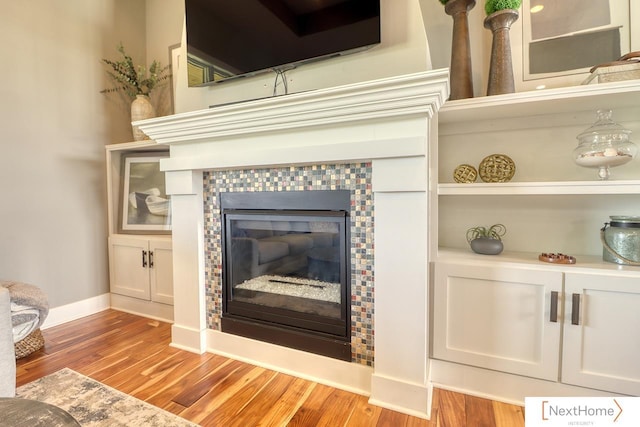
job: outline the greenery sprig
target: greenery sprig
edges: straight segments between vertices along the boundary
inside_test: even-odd
[[[522,0],[487,0],[485,4],[485,11],[488,16],[495,12],[506,9],[512,9],[517,10],[521,6]]]
[[[479,226],[468,229],[466,235],[467,241],[470,242],[478,238],[487,238],[499,240],[506,234],[506,227],[502,224],[495,224],[488,228],[483,226]]]
[[[171,77],[169,70],[169,65],[163,67],[160,62],[154,60],[147,70],[144,66],[135,66],[131,57],[125,51],[121,42],[117,48],[124,59],[117,61],[102,58],[102,62],[112,68],[106,72],[115,82],[116,86],[101,91],[101,93],[109,93],[121,91],[125,92],[131,99],[135,99],[136,95],[149,95],[152,90],[162,82]]]

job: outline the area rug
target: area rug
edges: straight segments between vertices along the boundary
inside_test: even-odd
[[[95,426],[124,427],[138,426],[153,427],[177,427],[198,426],[169,412],[156,407],[119,391],[67,368],[64,369],[22,386],[17,389],[17,397],[45,402],[59,407],[70,413],[82,426],[89,427]]]

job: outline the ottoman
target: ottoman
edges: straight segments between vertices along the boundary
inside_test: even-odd
[[[13,281],[0,281],[0,285],[9,291],[11,311],[11,321],[15,348],[16,358],[22,358],[40,349],[44,346],[44,340],[40,328],[47,316],[49,311],[47,296],[40,288],[34,285]]]

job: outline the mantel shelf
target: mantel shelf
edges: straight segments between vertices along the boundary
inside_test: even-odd
[[[636,180],[622,180],[620,181],[570,181],[548,182],[517,182],[495,183],[442,183],[438,185],[438,195],[570,195],[593,194],[636,194],[640,193],[640,181]]]

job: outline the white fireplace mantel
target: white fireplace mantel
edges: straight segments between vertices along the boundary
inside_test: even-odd
[[[136,122],[150,136],[157,142],[163,144],[174,144],[206,140],[213,141],[240,135],[254,135],[286,129],[304,128],[349,123],[415,115],[433,115],[448,97],[448,73],[446,69],[382,79],[337,87],[298,93],[231,104]]]
[[[170,157],[161,162],[167,181],[167,191],[172,197],[174,276],[174,323],[172,331],[172,345],[198,352],[212,351],[368,395],[372,403],[426,418],[430,410],[430,392],[428,352],[428,270],[430,194],[428,185],[430,153],[430,138],[437,138],[437,127],[432,120],[449,95],[448,70],[426,72],[228,105],[136,122],[144,132],[158,143],[170,145]],[[371,161],[375,219],[374,233],[375,245],[375,360],[373,368],[279,347],[207,329],[205,307],[203,204],[202,171],[350,162]]]

